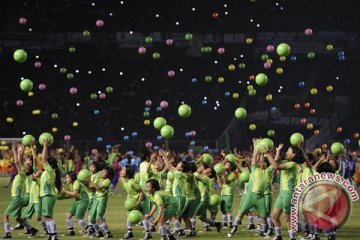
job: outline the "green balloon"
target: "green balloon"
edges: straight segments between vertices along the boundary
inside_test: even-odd
[[[224,164],[222,163],[218,163],[216,164],[215,164],[214,168],[215,172],[219,175],[221,174],[224,167]]]
[[[154,52],[152,55],[153,59],[158,60],[160,58],[160,54],[158,52]]]
[[[246,65],[243,63],[241,63],[237,66],[241,69],[245,69]]]
[[[270,57],[266,54],[262,54],[261,56],[261,60],[265,61]]]
[[[51,117],[54,119],[58,119],[58,114],[56,113],[52,113]]]
[[[289,45],[285,43],[280,43],[282,44],[279,44],[276,50],[278,55],[281,56],[288,56],[290,54],[291,50]]]
[[[92,93],[90,96],[90,99],[94,100],[97,99],[97,94],[96,93]]]
[[[90,36],[90,32],[88,30],[84,30],[86,31],[83,31],[82,35],[84,36],[82,37],[89,37]]]
[[[149,44],[153,42],[153,41],[152,37],[149,36],[145,38],[145,43],[148,43]]]
[[[185,36],[185,40],[189,41],[193,39],[193,35],[190,33],[186,33]]]
[[[207,53],[211,53],[212,51],[212,47],[206,47],[205,52]]]
[[[267,136],[272,137],[275,135],[275,131],[271,129],[267,131]]]
[[[268,79],[267,75],[263,73],[260,73],[256,75],[255,81],[257,85],[261,86],[265,86],[267,84],[268,80]]]
[[[213,160],[213,159],[212,155],[208,153],[204,153],[203,155],[202,153],[202,162],[207,165],[208,165],[212,164]]]
[[[345,152],[345,148],[344,148],[343,144],[342,144],[338,142],[334,143],[331,146],[331,151],[334,155],[338,155],[343,153]]]
[[[150,115],[150,113],[148,112],[144,112],[143,115],[145,117],[149,117]]]
[[[72,53],[76,52],[76,48],[74,47],[70,47],[69,50],[70,53]]]
[[[60,67],[60,72],[61,74],[65,74],[67,71],[67,69],[63,67],[61,69]]]
[[[113,92],[113,88],[111,86],[107,86],[109,87],[106,87],[106,93],[112,93]]]
[[[244,183],[249,181],[250,176],[250,172],[248,171],[243,171],[242,173],[241,171],[240,178],[239,176],[241,182]]]
[[[207,82],[211,82],[212,81],[212,77],[208,75],[206,76],[205,77],[205,81]]]
[[[128,217],[128,221],[133,224],[138,224],[142,219],[142,215],[140,211],[137,210],[133,210],[129,212]]]
[[[168,139],[172,137],[173,137],[174,133],[174,131],[173,127],[169,125],[166,125],[162,127],[160,131],[161,136],[166,139]]]
[[[232,163],[235,163],[236,159],[236,156],[235,155],[230,153],[231,154],[227,154],[225,157],[225,160],[227,160]]]
[[[217,194],[212,194],[210,197],[210,203],[209,201],[210,206],[215,206],[219,205],[221,201],[221,197]]]
[[[201,47],[200,51],[203,53],[206,53],[206,47]]]
[[[274,144],[272,140],[268,138],[265,138],[261,139],[262,144],[266,146],[266,149],[270,150],[274,148]]]
[[[25,92],[30,92],[33,88],[33,82],[29,79],[23,79],[20,83],[20,89]]]
[[[186,104],[181,104],[183,105],[179,106],[178,110],[178,114],[183,118],[186,118],[190,116],[191,114],[191,108],[190,106]]]
[[[295,133],[291,135],[290,139],[290,143],[294,146],[298,146],[302,143],[304,142],[304,138],[302,134],[300,133]]]
[[[124,203],[124,207],[127,211],[131,211],[135,206],[137,202],[137,199],[135,198],[128,198]]]
[[[313,52],[309,52],[307,55],[308,59],[314,59],[315,57],[315,53]]]
[[[154,125],[155,129],[160,130],[167,124],[166,119],[162,117],[157,117],[153,122],[153,127]]]
[[[22,138],[22,144],[25,146],[29,146],[32,142],[34,139],[34,137],[32,135],[28,134],[26,135]]]
[[[255,89],[251,89],[248,91],[249,95],[250,96],[256,96],[256,90]]]
[[[40,145],[43,145],[45,140],[49,141],[48,142],[49,147],[51,145],[52,145],[54,140],[53,137],[50,133],[46,132],[45,132],[41,134],[39,138],[39,141]]]
[[[27,53],[26,51],[22,49],[19,49],[15,51],[13,55],[14,60],[19,63],[22,63],[26,61],[27,59]]]
[[[75,76],[71,73],[69,73],[66,75],[67,79],[73,79],[74,77]]]
[[[80,181],[84,181],[88,178],[92,176],[91,175],[90,171],[86,169],[82,169],[81,172],[80,170],[77,176],[77,179]]]
[[[245,108],[240,107],[238,108],[237,108],[235,112],[235,116],[236,118],[241,120],[245,118],[246,118],[247,112]]]

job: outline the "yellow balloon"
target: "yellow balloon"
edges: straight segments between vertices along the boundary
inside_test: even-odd
[[[326,89],[328,92],[332,92],[333,90],[333,86],[330,85],[326,87]]]
[[[256,125],[254,124],[250,124],[249,126],[249,130],[253,131],[256,130]]]
[[[246,43],[248,44],[252,44],[253,40],[252,38],[246,38]]]
[[[281,62],[287,61],[286,60],[286,56],[280,56],[280,58],[279,58]]]
[[[230,71],[234,71],[235,69],[235,65],[234,64],[230,64],[228,67],[228,68]]]
[[[6,121],[9,123],[12,123],[13,122],[13,118],[9,117],[7,119],[6,117]]]
[[[3,146],[3,150],[9,150],[9,147],[7,146]]]
[[[58,153],[63,153],[64,150],[62,148],[58,148],[60,149],[57,149]]]
[[[313,129],[313,124],[312,123],[308,123],[306,127],[307,127],[308,131],[309,130]]]
[[[283,74],[283,68],[280,68],[280,67],[276,69],[276,73],[280,75]]]
[[[265,99],[267,100],[265,101],[272,101],[272,94],[267,94]]]
[[[29,93],[28,91],[28,96],[30,97],[34,96],[34,92],[30,91]]]
[[[219,77],[218,80],[219,83],[223,83],[224,82],[224,78],[223,77]]]
[[[237,93],[233,93],[232,97],[235,99],[238,99],[239,98],[239,94]]]
[[[249,91],[253,89],[253,85],[248,85],[247,88],[248,92]]]
[[[54,133],[58,131],[59,130],[55,127],[53,127],[52,129],[52,133],[53,131]]]
[[[2,142],[1,140],[1,145],[6,145],[7,143],[4,139]]]
[[[318,92],[319,91],[315,88],[312,88],[310,91],[311,96],[312,95],[316,95]]]
[[[328,51],[332,51],[333,49],[333,45],[332,44],[328,44],[326,48]]]
[[[144,120],[144,125],[146,125],[146,126],[150,125],[150,120]]]
[[[266,60],[267,63],[271,65],[273,62],[273,60],[269,58],[269,59]]]
[[[77,122],[73,122],[72,126],[73,124],[73,127],[76,127],[80,124]]]

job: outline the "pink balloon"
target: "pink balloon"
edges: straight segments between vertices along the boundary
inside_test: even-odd
[[[173,44],[173,40],[171,39],[167,39],[166,41],[166,45],[171,46]]]
[[[225,49],[221,47],[222,48],[218,48],[218,53],[220,54],[224,54],[225,53]]]
[[[64,138],[65,141],[69,141],[71,139],[70,135],[65,135]]]
[[[169,78],[170,77],[174,77],[175,76],[175,72],[173,70],[169,70],[168,73]]]
[[[308,28],[306,29],[305,30],[305,35],[310,36],[312,35],[312,29]]]
[[[34,63],[35,68],[40,68],[42,66],[41,62],[38,61]]]
[[[38,87],[38,89],[42,91],[46,89],[46,85],[44,84],[39,84]]]
[[[274,46],[272,45],[268,45],[266,48],[267,52],[273,52],[274,50]]]
[[[160,103],[160,107],[163,108],[167,108],[168,106],[168,102],[166,101],[161,101]]]
[[[150,107],[152,105],[152,101],[150,100],[146,100],[145,103],[146,106]]]
[[[27,19],[23,17],[22,16],[19,20],[19,22],[21,25],[25,25],[27,23]]]
[[[72,94],[75,95],[73,94],[77,94],[78,91],[77,88],[73,87],[72,88],[71,87],[69,91],[71,95]]]
[[[267,62],[264,63],[264,68],[266,69],[270,69],[271,68],[271,64]]]
[[[99,151],[95,148],[94,149],[93,148],[91,152],[93,153],[91,154],[95,154]]]
[[[20,107],[23,106],[23,101],[20,99],[16,101],[16,105]]]
[[[100,93],[99,98],[101,99],[105,99],[106,98],[106,94],[104,93]]]
[[[138,50],[139,54],[145,54],[146,52],[146,48],[144,47],[140,47]]]
[[[151,148],[152,147],[152,143],[150,142],[146,142],[145,147],[147,148]]]
[[[96,21],[96,26],[99,27],[99,28],[104,26],[104,21],[100,19]]]
[[[189,134],[191,137],[195,137],[196,136],[196,132],[193,130],[192,131],[191,130]]]

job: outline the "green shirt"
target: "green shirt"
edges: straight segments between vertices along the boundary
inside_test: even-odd
[[[186,196],[185,185],[184,180],[185,182],[185,177],[186,177],[184,173],[180,171],[175,170],[174,173],[173,191],[173,196],[181,197],[185,197]]]
[[[286,169],[280,171],[280,190],[288,191],[291,190],[292,192],[295,186],[297,174],[297,164],[294,162],[285,162],[287,163],[282,163],[282,165],[285,165]]]
[[[40,188],[39,184],[37,180],[31,180],[30,191],[30,196],[29,203],[40,203]]]
[[[165,209],[169,204],[170,202],[174,197],[169,193],[164,191],[157,191],[153,194],[149,195],[149,198],[152,203],[158,206],[164,206]]]
[[[163,180],[165,177],[165,170],[159,171],[161,172],[155,171],[149,170],[149,171],[148,175],[149,179],[154,179],[158,181],[160,185],[160,188],[163,189]]]
[[[92,174],[90,179],[92,180],[90,181],[96,184],[98,183],[99,179],[101,179],[100,173],[98,172],[99,173]],[[94,197],[94,193],[95,191],[91,189],[88,189],[87,187],[87,191],[89,199],[93,199]]]
[[[141,188],[138,182],[134,179],[130,179],[126,180],[123,176],[121,179],[121,180],[123,184],[124,188],[126,191],[128,195],[127,194],[127,198],[134,198],[138,199]]]
[[[30,193],[30,188],[32,180],[28,177],[27,176],[25,183],[25,193]]]
[[[221,195],[224,196],[232,196],[234,193],[234,187],[235,177],[234,173],[231,173],[227,175],[228,184],[227,182],[227,184],[223,184],[222,186]]]
[[[47,196],[56,196],[58,192],[58,191],[55,186],[55,176],[56,178],[55,170],[46,162],[43,167],[44,167],[44,171],[41,176],[40,181],[40,197]]]
[[[272,194],[272,188],[273,176],[274,170],[272,166],[270,166],[266,169],[262,171],[264,171],[265,190],[264,194]]]
[[[173,186],[173,180],[171,180],[167,179],[166,182],[165,191],[171,193],[169,194],[173,194],[173,190],[172,192]]]
[[[108,156],[108,157],[107,161],[108,165],[112,166],[114,164],[115,158],[117,154],[118,153],[111,152]]]
[[[71,187],[72,191],[76,191],[78,193],[78,197],[77,195],[76,200],[85,199],[83,198],[88,198],[87,187],[82,183],[78,180],[75,180]]]
[[[254,164],[253,164],[251,166],[251,171],[248,185],[247,186],[247,190],[257,194],[263,194],[265,189],[265,180],[264,173],[265,173],[258,165]]]
[[[196,199],[195,192],[195,188],[197,185],[197,183],[195,177],[190,173],[186,173],[185,176],[185,185],[184,183],[185,189],[186,197],[190,199],[190,200],[194,200]]]
[[[137,175],[138,183],[139,181],[140,185],[145,192],[146,190],[146,182],[149,178],[149,174],[148,174],[147,170],[149,163],[150,162],[143,161],[139,166],[139,173]]]
[[[27,178],[23,170],[21,168],[19,171],[18,169],[18,173],[15,177],[12,184],[11,193],[11,197],[21,197],[24,195],[26,188],[26,180]]]
[[[103,188],[101,190],[96,190],[96,196],[97,200],[107,199],[108,198],[109,190],[111,183],[110,179],[106,178],[107,179],[101,179],[98,183],[97,185]]]
[[[204,197],[210,193],[210,178],[206,176],[198,174],[199,173],[194,173],[194,175],[198,177],[198,182],[197,180],[199,190],[201,195],[201,200],[205,200]]]

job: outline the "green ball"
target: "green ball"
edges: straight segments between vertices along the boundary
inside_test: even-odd
[[[60,72],[61,74],[65,74],[67,71],[67,69],[63,67],[61,69],[60,67]]]
[[[232,171],[231,173],[227,175],[227,180],[231,182],[234,181],[235,177],[235,175]]]
[[[245,69],[246,65],[243,63],[241,63],[237,66],[241,69]]]
[[[96,93],[92,93],[90,96],[90,99],[94,100],[97,99],[97,94]]]
[[[23,79],[20,83],[20,89],[25,92],[30,92],[33,88],[33,82],[29,79]]]
[[[142,215],[140,211],[138,210],[133,210],[129,212],[128,217],[128,221],[133,224],[138,224],[142,219]]]
[[[77,176],[77,179],[80,181],[84,181],[88,178],[92,176],[91,175],[90,171],[86,169],[82,169],[81,172],[80,170]]]
[[[186,118],[190,116],[191,114],[191,108],[190,106],[186,104],[181,104],[183,105],[179,106],[178,110],[178,114],[183,118]]]
[[[152,37],[149,36],[145,38],[145,43],[148,43],[149,44],[153,42],[153,41]]]
[[[268,138],[264,138],[262,139],[261,140],[261,144],[265,146],[266,148],[264,149],[272,150],[274,148],[274,144],[272,140]]]
[[[261,86],[265,86],[267,84],[268,80],[268,79],[267,75],[263,73],[260,73],[256,75],[255,81],[257,85]]]
[[[239,178],[242,183],[248,182],[250,177],[250,172],[248,171],[245,171],[241,172],[241,173]]]
[[[256,90],[255,89],[251,89],[248,91],[249,95],[250,96],[256,96]]]
[[[270,57],[266,54],[262,54],[261,56],[261,60],[264,61],[265,61]]]
[[[167,179],[171,180],[175,179],[173,178],[175,177],[173,172],[171,171],[170,170],[167,174]]]
[[[150,115],[150,113],[148,112],[144,112],[143,115],[145,117],[149,117]]]
[[[58,114],[56,113],[52,113],[51,117],[53,118],[51,119],[58,119]]]
[[[215,164],[214,168],[215,172],[219,175],[221,174],[224,167],[224,164],[222,163],[218,163],[216,164]]]
[[[152,58],[156,60],[158,60],[160,58],[160,54],[158,52],[154,52],[152,55]]]
[[[201,47],[200,51],[203,53],[206,53],[206,47]]]
[[[135,206],[137,202],[137,199],[135,198],[128,198],[124,203],[124,207],[127,211],[131,211]]]
[[[278,45],[276,50],[278,55],[281,56],[288,56],[290,54],[291,50],[289,45],[285,43],[282,43]]]
[[[207,165],[209,165],[213,162],[213,158],[211,154],[207,153],[203,153],[205,154],[202,154],[202,162]]]
[[[302,134],[300,133],[295,133],[291,135],[290,139],[290,143],[294,146],[298,146],[302,143],[304,142],[304,138]]]
[[[235,113],[235,117],[240,120],[245,119],[247,114],[247,112],[245,108],[240,107],[236,109]]]
[[[32,142],[34,139],[34,137],[32,135],[28,134],[26,135],[22,138],[22,144],[25,146],[29,146]]]
[[[343,153],[345,152],[345,148],[344,148],[343,144],[342,144],[338,142],[334,143],[331,146],[331,151],[334,155],[338,155]]]
[[[73,79],[74,77],[75,76],[71,73],[69,73],[66,75],[67,79]]]
[[[208,75],[206,76],[205,77],[205,81],[207,82],[211,82],[212,81],[212,77]]]
[[[167,124],[166,119],[162,117],[157,117],[153,122],[153,127],[154,125],[155,129],[160,130]]]
[[[232,163],[235,163],[236,161],[236,156],[235,155],[230,153],[231,154],[227,154],[225,157],[225,160],[227,160]]]
[[[186,33],[185,36],[185,40],[189,41],[193,39],[193,35],[190,33]]]
[[[75,53],[76,52],[76,48],[74,47],[70,47],[69,50],[70,53]]]
[[[314,59],[315,57],[315,53],[313,52],[309,52],[307,55],[308,59]]]
[[[212,51],[212,47],[206,47],[205,52],[207,53],[211,53]]]
[[[86,31],[83,31],[82,35],[84,36],[82,37],[89,37],[90,36],[90,32],[88,30],[84,30]]]
[[[169,125],[166,125],[162,127],[160,131],[161,136],[166,139],[168,139],[172,137],[173,137],[174,133],[174,131],[173,127]]]
[[[271,129],[267,131],[267,135],[268,137],[272,137],[275,136],[275,131]]]
[[[49,141],[48,142],[49,147],[51,145],[52,145],[54,140],[53,137],[50,133],[46,132],[45,132],[41,134],[39,138],[39,141],[40,145],[43,145],[45,140]]]
[[[215,206],[219,205],[221,201],[221,197],[217,194],[212,194],[210,197],[210,203],[209,201],[210,206]]]
[[[22,49],[19,49],[15,51],[13,55],[14,60],[19,63],[22,63],[26,61],[27,59],[27,53],[26,51]]]
[[[109,87],[106,87],[106,93],[112,93],[113,92],[113,88],[111,86],[107,86]]]

